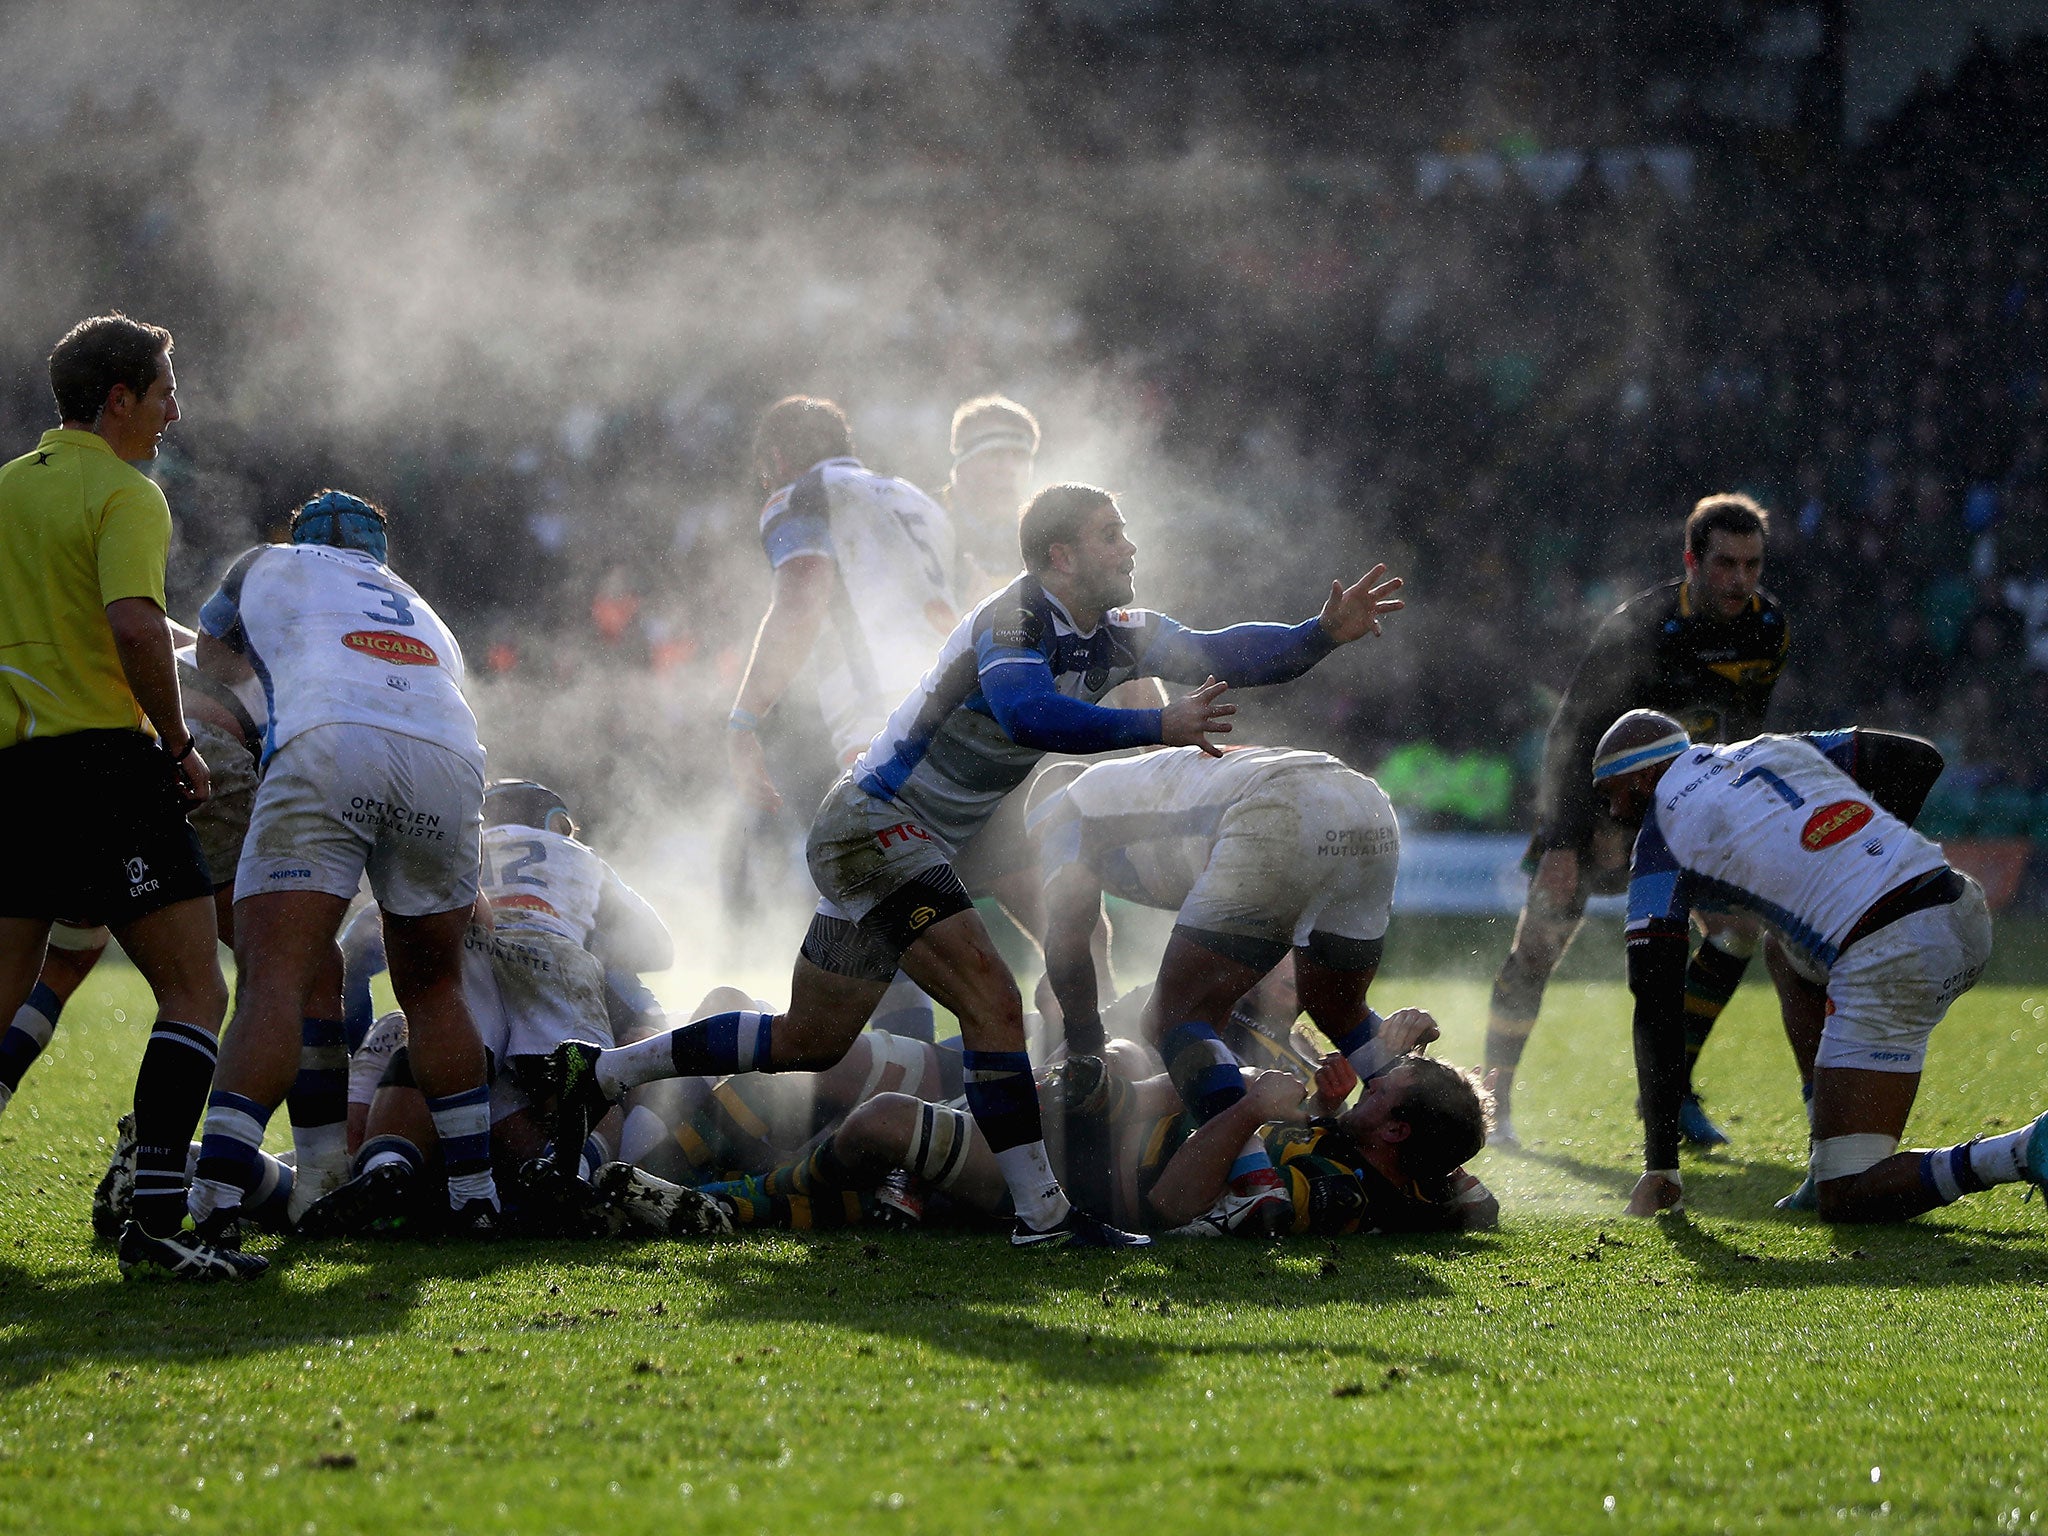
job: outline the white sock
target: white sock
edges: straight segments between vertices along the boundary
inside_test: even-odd
[[[345,1180],[348,1166],[347,1127],[345,1122],[327,1125],[292,1125],[296,1167],[310,1174],[337,1174]]]
[[[668,1033],[662,1033],[630,1044],[605,1049],[598,1057],[594,1069],[596,1080],[607,1096],[616,1099],[634,1087],[673,1076],[673,1049]]]
[[[202,1223],[217,1210],[236,1210],[242,1205],[243,1191],[239,1186],[214,1180],[196,1178],[191,1181],[187,1198],[187,1209],[195,1223]]]
[[[1039,1140],[996,1152],[996,1158],[1010,1191],[1017,1214],[1032,1228],[1041,1231],[1056,1225],[1065,1218],[1071,1206],[1050,1165],[1044,1141]]]
[[[412,1169],[416,1166],[413,1161],[397,1151],[387,1148],[371,1154],[364,1162],[358,1176],[365,1174],[385,1165],[396,1164]]]
[[[482,1172],[448,1177],[449,1209],[459,1211],[472,1200],[484,1200],[497,1209],[500,1203],[493,1175],[489,1170]]]
[[[1969,1159],[1972,1172],[1987,1185],[2017,1182],[2025,1177],[2023,1170],[2034,1127],[2031,1123],[2020,1130],[1979,1140],[1969,1146]]]

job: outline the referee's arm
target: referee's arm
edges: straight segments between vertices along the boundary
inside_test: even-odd
[[[105,609],[118,657],[131,692],[179,769],[189,804],[199,805],[210,797],[210,773],[184,722],[170,623],[162,609],[148,597],[125,597],[107,604]]]

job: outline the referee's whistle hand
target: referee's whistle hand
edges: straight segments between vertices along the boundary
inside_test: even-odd
[[[1206,738],[1212,734],[1228,734],[1233,729],[1227,718],[1236,712],[1236,705],[1220,702],[1229,685],[1212,677],[1185,697],[1170,703],[1161,710],[1161,743],[1167,746],[1197,746],[1208,755],[1221,757],[1223,749]]]
[[[1406,606],[1397,596],[1404,584],[1402,578],[1388,576],[1386,566],[1382,563],[1376,565],[1349,587],[1334,580],[1320,618],[1323,631],[1333,644],[1345,644],[1369,634],[1381,634],[1380,618]]]

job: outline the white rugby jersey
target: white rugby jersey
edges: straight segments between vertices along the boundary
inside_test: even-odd
[[[1207,865],[1227,813],[1233,805],[1289,776],[1304,773],[1337,773],[1365,779],[1339,760],[1324,753],[1278,748],[1248,748],[1213,758],[1194,747],[1180,747],[1094,764],[1037,809],[1044,819],[1041,864],[1047,882],[1069,864],[1082,863],[1096,875],[1106,892],[1137,903],[1173,911],[1183,904]],[[1383,821],[1388,848],[1398,847],[1398,831],[1390,805]]]
[[[1830,968],[1850,930],[1882,895],[1947,864],[1940,848],[1886,811],[1822,749],[1828,742],[1853,751],[1846,733],[1816,738],[1767,735],[1730,745],[1690,747],[1659,779],[1654,803],[1637,838],[1631,871],[1627,925],[1630,936],[1683,931],[1692,908],[1755,913],[1812,961]]]
[[[263,753],[265,763],[295,735],[328,723],[369,725],[435,743],[468,758],[482,771],[484,756],[473,715],[461,692],[465,664],[455,639],[424,599],[390,569],[358,550],[313,545],[263,545],[238,558],[201,611],[200,628],[248,659],[262,685],[267,708]]]
[[[910,483],[869,471],[852,457],[825,459],[767,499],[759,529],[772,568],[800,555],[822,556],[834,562],[837,578],[829,619],[813,654],[820,705],[842,767],[866,747],[907,693],[915,688],[958,620],[951,578],[955,563],[955,536],[946,511]]]
[[[490,901],[499,928],[538,928],[589,948],[601,920],[608,930],[616,929],[630,942],[650,925],[665,934],[665,927],[651,906],[625,883],[595,850],[568,836],[531,826],[504,824],[483,829],[481,890]],[[633,962],[647,958],[646,969],[664,968],[651,958],[628,953],[623,959],[630,969],[642,968]]]

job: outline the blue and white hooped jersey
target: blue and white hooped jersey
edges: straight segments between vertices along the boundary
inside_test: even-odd
[[[761,537],[772,568],[804,554],[831,560],[838,575],[828,622],[813,652],[820,705],[842,767],[866,746],[907,692],[916,686],[958,620],[951,578],[955,562],[955,538],[947,511],[910,483],[872,472],[850,456],[824,460],[769,497],[761,516]]]
[[[1627,931],[1632,940],[1659,934],[1683,934],[1692,909],[1752,912],[1817,965],[1831,967],[1847,934],[1881,896],[1947,863],[1940,848],[1880,807],[1842,767],[1854,750],[1852,732],[1837,732],[1813,737],[1768,735],[1730,745],[1691,747],[1658,780],[1655,800],[1635,843],[1628,899]]]
[[[295,735],[327,723],[369,725],[435,743],[466,757],[482,772],[484,759],[475,719],[461,691],[465,665],[457,642],[433,610],[406,582],[367,554],[326,545],[263,545],[239,556],[201,611],[199,628],[247,659],[261,682],[268,708],[263,747],[265,763]]]

